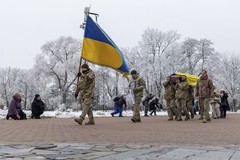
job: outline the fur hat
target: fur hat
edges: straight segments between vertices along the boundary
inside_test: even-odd
[[[136,70],[132,70],[131,73],[131,75],[136,74],[137,74],[137,71]]]
[[[19,93],[15,93],[14,96],[15,97],[17,98],[21,96],[21,94]]]
[[[89,69],[88,63],[87,65],[86,63],[82,65],[82,69],[83,68]]]

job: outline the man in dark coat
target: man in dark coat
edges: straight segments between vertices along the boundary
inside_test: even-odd
[[[9,118],[10,117],[15,120],[26,120],[27,118],[26,119],[26,114],[22,111],[21,102],[21,95],[19,93],[15,93],[12,100],[10,104],[10,106],[8,110],[8,113],[6,117],[7,121]]]
[[[142,102],[142,103],[145,107],[145,116],[148,117],[148,113],[147,115],[149,103],[149,101],[156,95],[151,93],[147,95]]]
[[[112,117],[114,117],[114,113],[115,114],[119,113],[119,117],[124,117],[122,115],[123,105],[125,105],[125,109],[127,107],[126,102],[126,97],[125,96],[121,96],[116,102],[115,100],[115,105],[114,106],[116,110],[115,112],[111,113]]]
[[[36,94],[33,102],[32,103],[31,107],[32,111],[32,113],[31,118],[40,119],[41,119],[40,117],[41,113],[42,115],[45,109],[45,104],[43,103],[39,94]]]

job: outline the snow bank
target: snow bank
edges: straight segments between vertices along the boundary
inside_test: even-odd
[[[83,111],[73,112],[72,109],[70,109],[66,111],[45,111],[41,116],[57,118],[76,118],[80,116],[82,112]],[[109,110],[105,111],[93,111],[94,118],[95,117],[111,117],[111,112],[112,114],[113,110]],[[6,116],[8,111],[6,110],[1,110],[0,108],[0,119],[5,119]],[[133,115],[133,111],[129,110],[125,111],[123,111],[122,115],[125,116],[131,117]],[[160,111],[162,112],[157,112],[158,117],[159,116],[167,115],[167,112],[165,111]],[[29,110],[24,110],[24,111],[27,115],[29,118],[31,115],[31,111]],[[238,112],[227,112],[227,114],[233,114],[240,113],[240,110],[236,111]],[[140,112],[141,117],[142,116],[144,116],[144,111]],[[118,114],[114,115],[117,116],[118,116]],[[210,113],[211,115],[211,112]]]

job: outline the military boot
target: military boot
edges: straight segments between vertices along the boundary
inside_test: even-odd
[[[191,113],[191,119],[193,119],[194,118],[194,114]]]
[[[95,125],[95,124],[94,120],[90,120],[86,123],[84,124],[86,125]]]
[[[132,122],[136,122],[136,119],[134,118],[131,119]]]
[[[81,118],[78,118],[74,119],[75,121],[76,122],[80,125],[82,125],[83,120]]]
[[[207,121],[204,117],[202,121],[203,123],[207,123]]]
[[[178,116],[175,116],[175,120],[177,121],[178,120]]]
[[[172,117],[167,120],[169,121],[173,121],[173,117]]]
[[[203,119],[202,115],[199,119],[199,120],[203,120]]]
[[[210,123],[211,120],[210,116],[209,118],[208,116],[207,121],[209,121]]]
[[[186,114],[185,119],[186,122],[189,118],[190,120],[189,115],[190,114]]]
[[[179,117],[178,115],[178,120],[176,121],[182,121],[181,114]]]
[[[136,119],[135,123],[136,122],[141,122],[141,119]]]

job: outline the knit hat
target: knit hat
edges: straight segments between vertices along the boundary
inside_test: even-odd
[[[36,99],[41,96],[38,94],[36,94],[35,97]]]
[[[137,71],[136,70],[132,70],[131,73],[131,75],[136,74],[137,74]]]
[[[83,68],[89,69],[89,67],[86,63],[82,65],[82,69]]]
[[[14,96],[15,97],[17,98],[21,96],[20,93],[15,93]]]

